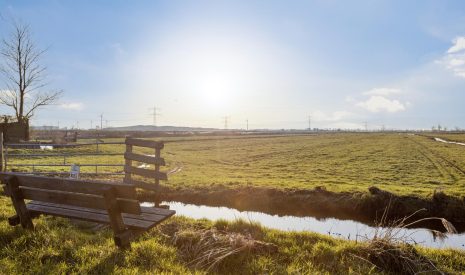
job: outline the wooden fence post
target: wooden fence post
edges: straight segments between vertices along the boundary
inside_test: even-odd
[[[125,171],[125,174],[123,182],[129,184],[131,184],[131,173]],[[125,140],[126,148],[126,153],[132,153],[133,149],[133,146],[128,144],[127,141],[128,137],[127,136]],[[129,159],[125,157],[125,167],[131,167],[132,165],[132,160]]]
[[[4,160],[3,162],[4,156],[3,139],[3,132],[0,132],[0,169],[1,171],[5,171],[4,168]]]
[[[158,207],[160,206],[161,201],[159,191],[159,179],[157,175],[155,178],[155,183],[157,190],[156,194],[155,195],[155,206]],[[158,160],[161,156],[161,152],[160,148],[156,148],[155,151],[155,156]],[[158,174],[160,171],[160,166],[157,164],[154,165],[156,174]]]

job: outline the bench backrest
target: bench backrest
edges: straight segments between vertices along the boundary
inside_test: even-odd
[[[24,199],[60,204],[97,209],[109,209],[105,197],[110,197],[116,201],[117,208],[122,213],[140,214],[140,206],[134,186],[126,184],[92,181],[88,181],[28,175],[20,175],[8,172],[0,172],[0,179],[5,185],[19,188],[20,196]],[[7,187],[6,192],[11,191]]]
[[[152,190],[157,190],[160,180],[167,180],[167,174],[163,172],[160,172],[160,166],[164,166],[165,162],[163,158],[161,158],[161,151],[164,147],[164,143],[160,141],[147,140],[130,138],[129,137],[125,139],[126,151],[124,156],[125,160],[125,165],[124,169],[125,175],[123,182],[127,184],[130,184],[140,188]],[[146,155],[134,153],[133,148],[134,146],[154,149],[153,150],[153,155]],[[151,165],[153,165],[153,169],[149,169],[133,166],[134,161]]]

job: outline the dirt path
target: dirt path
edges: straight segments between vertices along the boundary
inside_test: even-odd
[[[463,169],[452,161],[444,157],[437,152],[433,150],[425,145],[415,140],[411,139],[410,140],[423,148],[423,149],[427,151],[436,158],[441,160],[447,164],[448,164],[449,167],[453,168],[460,174],[465,175],[465,170]],[[444,165],[443,164],[439,164],[443,167],[444,169]],[[427,137],[428,138],[432,140],[434,140],[434,139]]]

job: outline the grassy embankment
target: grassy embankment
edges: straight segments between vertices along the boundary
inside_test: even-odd
[[[19,227],[10,227],[5,219],[14,213],[10,201],[4,197],[0,197],[0,274],[100,274],[111,273],[124,274],[165,273],[186,274],[190,273],[251,274],[269,273],[282,274],[288,273],[305,274],[327,273],[336,274],[381,274],[389,272],[413,274],[414,271],[439,269],[444,272],[455,274],[465,271],[465,255],[464,251],[446,250],[438,250],[409,246],[393,247],[387,244],[379,246],[380,242],[358,242],[341,240],[313,233],[288,233],[263,228],[258,225],[239,221],[231,223],[220,221],[214,223],[205,220],[197,221],[180,217],[172,218],[142,236],[132,244],[132,250],[119,250],[113,244],[110,230],[104,228],[96,229],[90,224],[72,222],[66,219],[51,217],[41,217],[35,220],[36,227],[34,231],[26,231]],[[213,257],[209,258],[207,253],[213,253]],[[405,259],[399,256],[410,256]]]

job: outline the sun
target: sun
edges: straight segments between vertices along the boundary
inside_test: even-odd
[[[200,98],[205,104],[208,108],[219,109],[226,107],[230,101],[232,97],[233,93],[233,88],[234,84],[231,77],[228,74],[216,72],[209,72],[201,75],[198,79],[198,83],[197,91]]]

